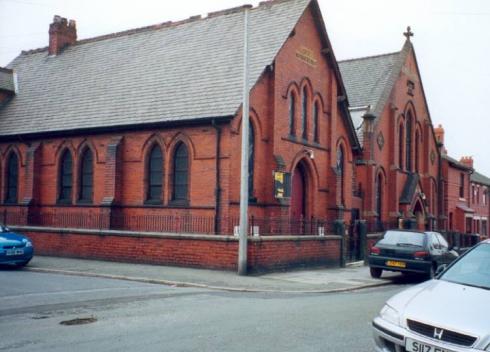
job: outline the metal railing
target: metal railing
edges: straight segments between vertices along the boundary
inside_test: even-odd
[[[23,225],[83,229],[106,230],[110,229],[145,232],[213,234],[232,235],[237,234],[239,223],[239,217],[224,217],[217,219],[213,216],[202,216],[187,214],[180,215],[176,214],[125,214],[121,212],[110,213],[107,209],[86,209],[88,210],[58,208],[40,209],[30,212],[25,208],[5,208],[0,213],[0,221],[6,225]],[[248,222],[251,235],[267,236],[272,235],[314,235],[321,236],[334,233],[333,221],[317,218],[307,218],[294,219],[287,217],[274,217],[266,218],[250,216]]]

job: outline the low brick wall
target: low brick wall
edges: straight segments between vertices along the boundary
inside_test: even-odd
[[[20,226],[11,228],[27,235],[32,239],[36,254],[54,256],[166,265],[228,270],[237,270],[238,238],[231,236],[145,233],[136,232],[107,230],[101,231],[93,231],[82,229],[64,229],[40,227]],[[279,270],[302,266],[338,266],[340,253],[340,238],[336,236],[272,236],[249,238],[248,253],[249,270],[253,272]]]

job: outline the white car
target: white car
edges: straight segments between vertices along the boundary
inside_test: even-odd
[[[441,273],[437,278],[412,287],[390,298],[373,322],[375,346],[377,352],[451,352],[490,351],[490,240],[486,240],[477,245],[454,262]]]

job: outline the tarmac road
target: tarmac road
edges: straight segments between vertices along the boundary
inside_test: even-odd
[[[260,293],[230,292],[192,288],[182,288],[103,278],[83,277],[31,272],[24,270],[0,269],[0,351],[246,351],[373,351],[370,323],[387,298],[412,284],[391,285],[351,292],[322,294],[316,293]],[[61,325],[62,322],[75,325]]]

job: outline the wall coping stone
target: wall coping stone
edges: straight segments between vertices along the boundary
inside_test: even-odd
[[[87,229],[71,228],[48,227],[34,226],[7,226],[11,229],[28,232],[40,232],[51,233],[68,234],[66,233],[100,236],[140,237],[147,238],[175,239],[190,240],[204,240],[213,241],[234,242],[238,242],[238,237],[227,235],[199,234],[166,233],[156,232],[144,232],[136,231]],[[318,240],[322,241],[331,240],[340,240],[341,236],[329,235],[324,236],[302,235],[295,236],[293,235],[286,236],[262,236],[258,237],[248,236],[248,242],[283,241],[311,241]]]

